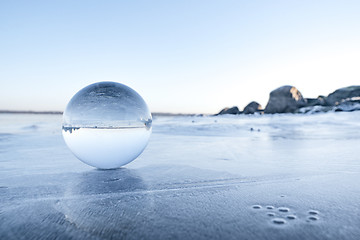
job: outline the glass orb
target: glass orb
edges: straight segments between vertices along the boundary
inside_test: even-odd
[[[136,159],[142,152],[145,148],[151,135],[152,117],[150,112],[143,98],[136,92],[132,89],[122,84],[114,82],[98,82],[90,85],[82,89],[72,97],[64,112],[63,117],[62,134],[67,145],[74,155],[83,162],[94,167],[102,169],[109,169],[118,168]]]

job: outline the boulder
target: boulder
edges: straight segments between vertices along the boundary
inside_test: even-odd
[[[238,107],[235,106],[230,108],[225,108],[220,111],[217,115],[230,114],[235,114],[233,115],[237,114],[240,114],[240,112],[238,108]]]
[[[300,108],[306,105],[306,101],[303,97],[301,93],[293,86],[286,85],[281,87],[274,90],[270,93],[270,97],[265,109],[264,112],[267,113],[273,114],[274,113],[293,113]]]
[[[355,100],[360,99],[360,86],[348,86],[350,87],[341,88],[328,95],[329,96],[325,99],[328,106],[335,106],[339,105],[343,102],[351,101]]]
[[[243,113],[246,114],[255,114],[253,113],[258,112],[262,111],[262,108],[260,104],[254,101],[251,102],[244,108]]]

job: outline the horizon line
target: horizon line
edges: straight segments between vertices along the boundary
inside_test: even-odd
[[[25,110],[0,110],[0,114],[45,114],[62,115],[63,113],[63,111],[43,111]],[[161,112],[152,112],[150,113],[154,116],[187,116],[206,115],[212,115],[209,113],[179,113]]]

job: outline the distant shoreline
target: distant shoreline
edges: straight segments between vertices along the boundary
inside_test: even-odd
[[[61,111],[30,111],[12,110],[0,110],[0,114],[45,114],[60,115],[64,113]],[[156,112],[152,113],[152,116],[190,116],[194,116],[205,115],[203,114],[195,114],[177,113],[169,113]]]
[[[60,115],[58,114],[63,114],[63,112],[59,111],[29,111],[13,110],[0,110],[0,114],[8,114],[6,113],[11,114],[55,114]]]

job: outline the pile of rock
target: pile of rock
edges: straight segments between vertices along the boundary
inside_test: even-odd
[[[360,110],[360,86],[351,86],[339,89],[330,94],[326,97],[321,95],[317,98],[304,98],[298,89],[293,86],[286,85],[273,90],[270,94],[270,98],[264,110],[259,103],[253,101],[246,106],[242,112],[235,106],[231,108],[226,108],[220,111],[218,114],[246,114],[263,113],[267,114],[282,113],[311,113],[333,111],[353,111]]]
[[[309,98],[305,100],[307,100],[307,104],[305,107],[298,110],[299,113],[312,113],[316,112],[339,111],[353,111],[360,110],[360,86],[348,86],[350,87],[341,88],[328,95],[327,97],[323,96],[319,96],[318,98],[314,99]]]

